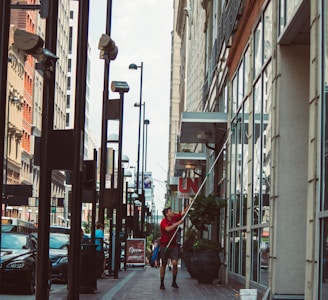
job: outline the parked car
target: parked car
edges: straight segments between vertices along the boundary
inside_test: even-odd
[[[49,229],[50,232],[57,233],[64,233],[69,235],[70,233],[70,229],[69,227],[57,226],[50,226]]]
[[[33,234],[9,232],[1,232],[1,259],[0,268],[1,272],[0,277],[0,288],[2,289],[14,291],[20,291],[27,294],[32,294],[35,292],[36,268],[37,246],[37,240]],[[51,288],[51,270],[49,264],[49,274],[48,287]]]
[[[69,234],[63,233],[58,233],[50,232],[49,237],[49,254],[52,266],[52,279],[54,282],[59,281],[66,283],[68,274],[68,256],[69,238],[70,238]]]

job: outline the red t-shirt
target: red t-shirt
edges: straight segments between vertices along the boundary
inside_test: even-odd
[[[180,213],[173,215],[172,221],[168,220],[167,218],[163,218],[160,224],[161,234],[160,244],[161,246],[165,246],[168,244],[172,237],[176,232],[176,228],[170,231],[166,231],[165,228],[172,225],[178,221],[182,219],[182,214]],[[173,239],[169,247],[177,247],[178,245],[175,237]]]

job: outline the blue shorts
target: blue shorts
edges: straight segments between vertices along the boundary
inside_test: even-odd
[[[179,252],[178,247],[172,247],[166,248],[166,246],[161,246],[160,249],[160,256],[163,264],[167,264],[168,259],[174,260],[178,260],[178,256]]]

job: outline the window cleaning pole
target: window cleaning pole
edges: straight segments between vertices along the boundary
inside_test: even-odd
[[[223,145],[215,160],[212,165],[201,184],[198,190],[190,203],[188,208],[184,214],[182,218],[182,220],[184,220],[188,214],[189,211],[200,192],[205,184],[209,176],[217,162],[223,151],[232,134],[234,131],[235,127],[233,127]],[[175,231],[170,240],[165,248],[165,252],[166,251],[172,242],[176,234],[179,229],[179,226],[178,226]]]

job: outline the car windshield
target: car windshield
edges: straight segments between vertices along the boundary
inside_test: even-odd
[[[49,238],[49,248],[52,249],[62,249],[66,247],[69,243],[69,236],[68,234],[54,233],[50,233]]]
[[[28,244],[28,236],[23,234],[19,234],[3,233],[1,236],[1,248],[4,249],[26,249]]]

